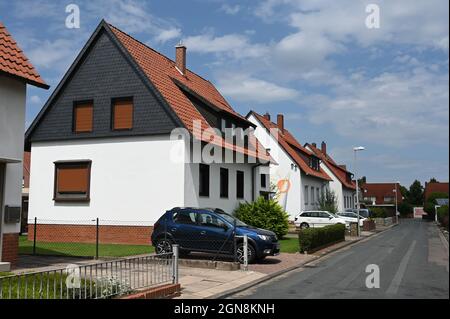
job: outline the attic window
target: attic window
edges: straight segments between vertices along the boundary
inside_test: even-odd
[[[54,189],[54,201],[90,201],[90,185],[91,165],[91,161],[79,161],[75,162],[69,161],[71,162],[55,162]]]
[[[92,132],[93,126],[93,101],[88,101],[86,102],[76,102],[74,105],[74,109],[73,113],[74,119],[73,126],[73,130],[75,133],[79,133]]]
[[[134,107],[132,98],[122,98],[118,99],[113,99],[113,110],[112,108],[113,117],[112,115],[113,121],[112,126],[113,130],[131,130],[133,127],[133,111]]]

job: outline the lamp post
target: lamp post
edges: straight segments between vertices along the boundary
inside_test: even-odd
[[[399,216],[398,209],[398,196],[397,191],[398,193],[397,187],[398,189],[397,184],[398,186],[400,182],[396,182],[394,186],[396,187],[393,190],[393,191],[395,195],[395,210],[397,220],[398,218],[398,214]]]
[[[360,234],[360,212],[359,193],[359,189],[357,173],[357,152],[365,150],[365,147],[361,146],[357,147],[355,147],[353,148],[354,154],[354,166],[356,185],[356,199],[357,219],[357,235],[359,238]]]

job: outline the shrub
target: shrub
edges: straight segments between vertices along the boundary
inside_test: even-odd
[[[432,192],[428,197],[427,201],[424,205],[424,210],[428,215],[424,218],[434,220],[435,218],[435,205],[437,204],[436,199],[441,198],[447,198],[449,197],[447,193],[437,192]]]
[[[387,213],[385,209],[381,207],[373,207],[372,209],[371,207],[372,217],[375,218],[385,218],[387,217]]]
[[[319,209],[323,211],[327,211],[331,213],[337,213],[338,211],[337,198],[334,192],[335,191],[329,191],[331,190],[327,189],[323,192],[318,201]]]
[[[304,229],[299,232],[299,242],[300,252],[307,252],[319,247],[339,241],[345,240],[345,225],[339,224],[334,225],[330,225],[322,228],[310,228]]]
[[[234,213],[237,218],[251,226],[266,229],[272,231],[280,238],[287,234],[289,225],[288,222],[288,215],[281,207],[276,200],[272,199],[267,200],[260,196],[254,203],[241,203]]]
[[[448,229],[449,215],[449,210],[448,212],[449,207],[446,205],[441,207],[439,207],[437,212],[438,214],[438,219],[442,226],[443,226]]]

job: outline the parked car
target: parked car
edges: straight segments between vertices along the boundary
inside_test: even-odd
[[[200,208],[175,208],[168,211],[162,216],[158,220],[154,227],[151,239],[157,253],[160,254],[171,252],[173,243],[179,245],[181,255],[186,255],[192,252],[216,253],[224,255],[234,255],[234,235],[237,235],[236,252],[238,261],[242,263],[244,260],[244,246],[242,236],[248,235],[248,262],[251,263],[257,260],[261,260],[267,256],[279,255],[280,247],[277,237],[272,231],[257,228],[248,225],[220,209]]]
[[[336,214],[339,217],[343,219],[347,222],[352,223],[357,223],[358,221],[358,216],[356,213],[352,212],[340,212]],[[368,218],[366,218],[361,215],[360,216],[359,221],[361,227],[363,226],[363,222]]]
[[[303,211],[294,218],[294,224],[298,227],[303,228],[301,229],[312,227],[323,227],[328,225],[339,224],[343,224],[347,226],[348,223],[343,219],[327,211]]]
[[[360,208],[359,211],[360,216],[366,218],[370,218],[372,216],[372,212],[368,209],[364,209]],[[357,214],[357,209],[347,209],[346,212],[352,212],[356,214]]]

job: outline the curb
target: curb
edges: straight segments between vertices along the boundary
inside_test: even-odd
[[[376,237],[380,234],[386,231],[391,229],[399,224],[392,224],[385,229],[374,233],[366,237],[357,239],[353,241],[347,243],[341,246],[325,251],[321,254],[308,261],[290,267],[267,275],[261,278],[251,282],[235,288],[233,288],[224,292],[213,295],[204,299],[224,299],[229,296],[237,293],[252,287],[269,280],[281,275],[302,267],[323,258],[328,255],[342,249],[359,243],[364,241],[369,240],[373,237]]]
[[[448,252],[449,248],[449,244],[443,233],[441,228],[440,228],[438,224],[435,224],[438,231],[439,236],[442,243]]]

